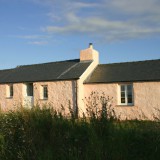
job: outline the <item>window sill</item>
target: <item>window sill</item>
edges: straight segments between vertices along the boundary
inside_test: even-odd
[[[115,105],[118,107],[134,107],[134,104],[129,104],[131,105],[128,104],[126,105]]]
[[[39,100],[48,100],[48,98],[42,98]]]
[[[6,97],[6,99],[13,99],[13,97]]]

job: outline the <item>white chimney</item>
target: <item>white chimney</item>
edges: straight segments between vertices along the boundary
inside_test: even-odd
[[[89,43],[89,48],[85,49],[86,50],[81,50],[80,53],[80,61],[94,61],[98,63],[99,63],[99,55],[98,51],[94,50],[93,48],[93,44],[91,43]]]

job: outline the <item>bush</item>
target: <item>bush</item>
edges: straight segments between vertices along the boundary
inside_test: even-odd
[[[52,109],[45,107],[41,109],[37,106],[29,110],[22,108],[18,111],[5,113],[0,113],[0,160],[63,160],[82,160],[80,159],[89,160],[87,159],[96,160],[101,160],[105,159],[110,160],[136,160],[160,160],[160,122],[140,121],[120,121],[111,119],[103,118],[103,115],[91,118],[95,120],[88,121],[85,117],[82,119],[76,119],[73,117],[74,120],[63,117],[62,114],[58,113]]]

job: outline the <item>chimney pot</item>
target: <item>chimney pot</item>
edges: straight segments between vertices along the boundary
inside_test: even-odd
[[[89,48],[93,49],[93,44],[91,43],[89,43]]]

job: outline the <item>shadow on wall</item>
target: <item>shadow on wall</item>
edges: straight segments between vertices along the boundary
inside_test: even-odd
[[[72,96],[73,108],[70,109],[72,109],[74,113],[72,113],[76,116],[74,117],[78,117],[78,111],[77,98],[77,81],[72,81]],[[69,107],[70,107],[70,106],[69,105]]]

